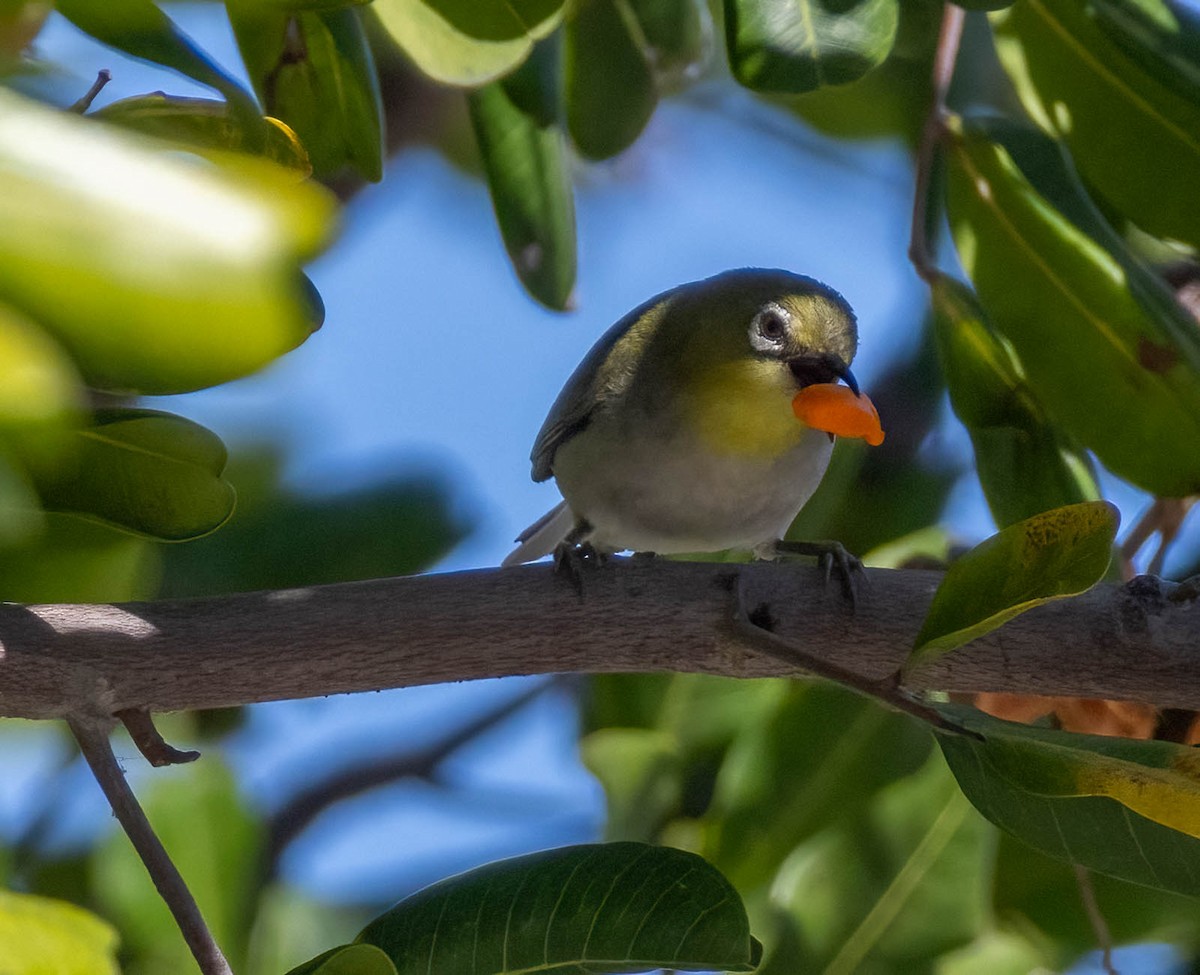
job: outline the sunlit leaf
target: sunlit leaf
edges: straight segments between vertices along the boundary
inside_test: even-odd
[[[838,973],[928,971],[930,961],[973,940],[983,931],[988,919],[988,900],[994,831],[962,796],[940,755],[933,753],[920,771],[890,784],[864,806],[847,806],[841,818],[797,848],[783,865],[771,887],[771,904],[784,910],[798,935],[794,958],[781,954],[769,959],[763,975],[787,975],[798,972]]]
[[[150,0],[106,0],[102,4],[91,0],[57,0],[56,9],[78,27],[101,42],[139,58],[168,67],[223,94],[247,135],[254,143],[265,138],[265,127],[254,99],[233,76],[219,65],[174,24],[169,17]]]
[[[993,325],[1012,342],[1036,396],[1056,422],[1094,452],[1109,469],[1140,486],[1164,496],[1185,496],[1200,489],[1200,331],[1128,251],[1122,254],[1113,238],[1091,227],[1100,219],[1076,196],[1059,192],[1053,204],[1035,190],[1008,151],[982,131],[971,127],[951,137],[948,154],[948,210],[959,253]],[[1170,450],[1146,450],[1146,444],[1172,445]]]
[[[666,968],[678,971],[752,971],[758,955],[740,899],[725,879],[697,856],[678,850],[630,842],[562,848],[496,862],[434,885],[406,899],[366,927],[358,940],[384,948],[402,975],[431,972],[515,973],[535,969],[548,975],[601,971],[617,975]]]
[[[262,825],[246,806],[230,771],[215,754],[207,753],[202,761],[157,772],[149,788],[139,791],[140,800],[158,836],[186,882],[217,942],[221,945],[234,970],[241,971],[246,936],[253,918],[253,906],[260,865]],[[118,924],[129,952],[140,960],[145,973],[187,972],[195,964],[170,914],[125,835],[115,828],[91,855],[92,889],[101,909]],[[133,754],[133,746],[126,743],[124,754]]]
[[[221,477],[227,458],[224,444],[210,430],[183,418],[158,411],[123,409],[98,413],[91,425],[78,431],[79,443],[71,466],[37,478],[34,485],[48,510],[83,514],[125,529],[164,540],[177,541],[205,535],[222,525],[234,511],[235,495],[232,486]]]
[[[642,131],[656,107],[658,95],[654,77],[641,38],[635,35],[636,21],[625,18],[617,0],[587,0],[574,8],[565,28],[564,43],[564,77],[567,121],[571,139],[582,155],[592,159],[609,158],[629,147]]]
[[[367,180],[378,181],[382,176],[382,107],[377,75],[359,11],[353,8],[282,13],[249,0],[227,0],[228,12],[247,70],[268,114],[280,119],[298,135],[319,177],[333,177],[350,165]]]
[[[996,47],[1028,111],[1046,130],[1059,134],[1068,143],[1081,173],[1113,206],[1152,234],[1175,238],[1193,245],[1200,244],[1200,196],[1193,191],[1200,179],[1200,103],[1189,100],[1184,93],[1152,77],[1113,43],[1088,15],[1086,0],[1026,0],[995,16]]]
[[[360,943],[351,945],[344,945],[333,949],[292,970],[288,975],[396,975],[396,968],[386,953],[373,945]]]
[[[244,376],[298,345],[310,334],[309,305],[299,284],[298,262],[316,253],[329,236],[334,202],[324,191],[263,160],[242,156],[237,168],[216,167],[172,156],[161,144],[34,103],[0,89],[0,265],[0,295],[58,338],[75,360],[87,383],[102,388],[160,393],[186,391]]]
[[[119,937],[110,925],[95,915],[73,904],[49,898],[0,890],[0,970],[7,975],[120,975],[115,954]]]
[[[461,86],[475,86],[497,79],[519,65],[531,52],[534,42],[547,36],[561,20],[563,0],[375,0],[371,8],[387,32],[424,74],[438,81]]]
[[[1011,931],[1000,931],[993,930],[984,933],[973,942],[949,953],[939,960],[933,969],[933,975],[1028,975],[1043,970],[1048,971],[1050,962],[1045,949],[1032,940]]]
[[[85,396],[80,377],[64,351],[41,329],[11,307],[0,303],[0,444],[25,465],[42,470],[59,466],[71,449],[71,432],[83,422]]]
[[[1120,517],[1115,507],[1105,501],[1090,501],[1052,509],[1015,524],[986,539],[950,566],[933,600],[906,667],[911,669],[946,653],[998,627],[1010,619],[1040,604],[1086,591],[1104,576],[1111,558],[1111,551]]]
[[[490,83],[469,96],[470,114],[497,218],[508,254],[517,274],[533,296],[553,309],[567,308],[575,279],[576,262],[574,205],[563,134],[557,120],[558,47],[550,40],[541,43],[522,67],[502,81]]]
[[[794,683],[780,708],[760,714],[733,743],[721,766],[712,803],[706,817],[706,842],[702,853],[743,890],[768,883],[780,864],[801,841],[845,815],[848,809],[859,808],[879,789],[921,767],[932,747],[928,734],[914,722],[833,685],[817,683]]]
[[[1195,896],[1200,894],[1200,776],[1200,759],[1191,748],[1169,743],[1083,735],[1004,722],[967,708],[946,706],[946,714],[961,725],[981,733],[983,741],[964,735],[939,734],[939,743],[964,792],[984,815],[1014,835],[1047,853],[1132,882]]]
[[[952,279],[940,276],[931,287],[936,331],[941,362],[955,413],[968,429],[974,448],[977,473],[998,528],[1053,508],[1101,497],[1087,455],[1065,439],[1049,419],[1029,388],[1011,346],[992,330],[981,307],[970,291]]]
[[[850,82],[866,74],[885,59],[895,39],[898,21],[898,2],[892,0],[725,0],[726,39],[731,67],[738,82],[754,90],[799,93]]]
[[[307,153],[290,127],[274,118],[266,118],[265,138],[258,147],[247,134],[238,117],[230,113],[226,103],[207,99],[176,97],[155,93],[115,101],[93,112],[89,117],[102,119],[147,135],[179,143],[202,152],[206,150],[235,151],[257,151],[270,160],[306,176],[311,174],[312,168]]]

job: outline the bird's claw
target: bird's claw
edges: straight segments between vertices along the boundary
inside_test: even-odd
[[[774,550],[777,555],[793,555],[816,556],[818,560],[818,566],[823,574],[825,585],[828,586],[836,569],[841,581],[843,590],[853,609],[857,607],[858,595],[856,581],[859,578],[866,580],[863,563],[859,558],[848,552],[839,541],[816,541],[812,542],[779,540],[775,545]]]
[[[556,572],[567,581],[581,598],[583,594],[583,571],[600,567],[606,560],[606,555],[596,550],[589,542],[577,543],[564,541],[554,549],[553,558]]]

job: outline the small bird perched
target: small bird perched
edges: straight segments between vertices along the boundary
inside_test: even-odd
[[[602,554],[630,550],[664,554],[750,548],[757,557],[774,557],[778,541],[817,487],[829,463],[835,434],[882,439],[873,405],[860,393],[850,367],[857,349],[857,323],[851,307],[836,291],[813,279],[786,271],[746,268],[679,286],[650,299],[617,322],[594,346],[562,389],[538,435],[531,454],[533,481],[554,477],[565,500],[524,532],[503,565],[514,565],[583,544]],[[840,379],[849,387],[831,387]]]

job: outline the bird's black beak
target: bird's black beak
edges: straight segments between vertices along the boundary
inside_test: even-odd
[[[839,357],[830,355],[805,355],[788,360],[788,365],[794,377],[801,387],[823,383],[829,383],[841,379],[857,396],[861,395],[858,383],[850,369]]]

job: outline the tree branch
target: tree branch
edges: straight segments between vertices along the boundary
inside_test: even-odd
[[[851,612],[838,587],[825,587],[817,569],[785,563],[715,564],[620,559],[585,573],[581,598],[546,565],[391,579],[193,600],[105,605],[0,605],[0,715],[43,719],[136,708],[153,711],[206,708],[469,679],[561,672],[703,672],[744,678],[796,674],[798,668],[755,650],[730,625],[736,583],[756,618],[770,617],[776,635],[871,680],[890,675],[903,663],[942,575],[927,571],[870,569],[856,612]],[[1200,586],[1141,577],[1124,586],[1102,585],[1078,598],[1041,606],[913,675],[908,686],[955,691],[997,691],[1149,701],[1160,706],[1200,708]]]
[[[114,813],[146,868],[156,888],[171,912],[203,975],[232,975],[229,966],[206,925],[195,901],[181,876],[166,852],[137,801],[113,753],[108,736],[110,721],[88,716],[70,716],[69,724],[82,753],[110,804]]]

